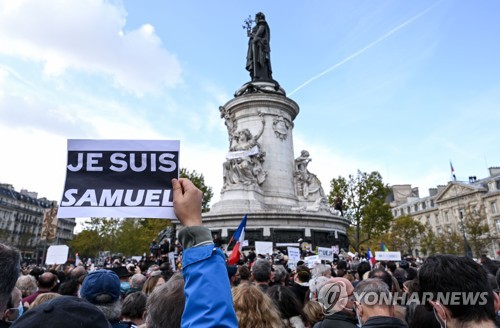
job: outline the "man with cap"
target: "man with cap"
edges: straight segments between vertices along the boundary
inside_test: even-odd
[[[24,314],[9,327],[14,328],[66,328],[70,327],[89,328],[111,328],[110,324],[101,311],[95,306],[86,301],[75,296],[60,296],[31,309]]]
[[[126,327],[119,323],[121,311],[120,293],[120,280],[117,274],[110,270],[96,270],[87,275],[80,290],[80,297],[95,305],[96,307],[100,309],[106,318],[111,324],[113,328],[117,328]]]

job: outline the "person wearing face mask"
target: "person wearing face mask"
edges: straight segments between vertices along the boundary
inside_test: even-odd
[[[20,290],[15,286],[8,301],[6,308],[3,313],[2,319],[0,322],[0,328],[10,327],[11,323],[18,319],[23,314],[24,310],[21,302],[22,294]]]
[[[350,281],[344,278],[337,277],[333,278],[330,278],[323,286],[319,287],[319,291],[317,295],[317,301],[321,303],[324,309],[325,316],[324,320],[319,322],[314,325],[314,328],[357,328],[357,322],[353,307],[354,289]]]
[[[358,320],[361,327],[379,328],[403,328],[409,326],[403,321],[395,317],[395,308],[392,302],[392,296],[386,283],[379,279],[375,278],[369,278],[358,283],[354,291],[357,298],[355,302],[355,309]]]
[[[451,255],[435,255],[427,258],[421,267],[418,276],[421,294],[430,296],[427,306],[432,309],[437,320],[443,328],[490,327],[495,327],[496,312],[500,310],[500,296],[492,290],[488,282],[487,271],[479,264],[470,258]]]

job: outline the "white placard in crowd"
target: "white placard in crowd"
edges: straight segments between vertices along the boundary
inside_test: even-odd
[[[314,256],[305,257],[304,260],[308,267],[308,268],[312,269],[315,265],[316,264],[321,264],[321,261],[318,255],[314,255]]]
[[[273,243],[271,242],[260,241],[256,241],[255,244],[255,248],[256,254],[267,255],[267,254],[271,255],[273,252]]]
[[[334,254],[339,254],[339,246],[337,245],[336,245],[332,246],[333,255]]]
[[[58,213],[58,218],[93,217],[130,217],[153,218],[167,218],[174,219],[172,186],[171,182],[172,178],[178,178],[179,170],[178,166],[180,142],[164,140],[68,140],[68,149],[65,186]]]
[[[333,261],[333,251],[331,248],[319,247],[318,248],[318,255],[320,260],[331,261]]]
[[[248,240],[244,240],[242,243],[241,247],[242,245],[242,247],[249,246],[249,241]]]
[[[375,253],[375,257],[377,261],[401,261],[401,252],[397,251],[376,251]]]
[[[67,262],[69,251],[69,247],[65,245],[53,245],[48,247],[45,264],[49,265],[58,264],[64,264]]]
[[[300,259],[301,261],[301,252],[299,248],[293,247],[287,247],[288,259],[288,263],[292,263],[296,264]]]
[[[175,256],[174,252],[169,252],[168,255],[169,262],[170,266],[174,272],[177,271],[177,268],[175,264]]]

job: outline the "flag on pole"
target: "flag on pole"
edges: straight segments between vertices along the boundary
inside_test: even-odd
[[[229,246],[234,239],[236,243],[228,260],[228,264],[230,265],[234,265],[238,262],[240,258],[242,245],[245,239],[245,231],[247,219],[247,215],[245,215],[241,222],[228,244]]]
[[[382,242],[381,245],[381,250],[385,252],[389,251],[389,250],[386,246],[384,242]]]
[[[372,264],[372,266],[376,263],[376,259],[373,255],[370,249],[371,248],[368,248],[367,257],[368,261]]]
[[[456,177],[454,168],[450,159],[450,167],[452,176],[454,181],[456,181]]]

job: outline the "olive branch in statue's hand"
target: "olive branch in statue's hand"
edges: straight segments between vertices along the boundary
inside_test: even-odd
[[[252,20],[251,15],[249,15],[247,19],[244,20],[245,25],[242,26],[242,28],[247,30],[247,34],[249,35],[252,28],[252,24],[256,21]]]

